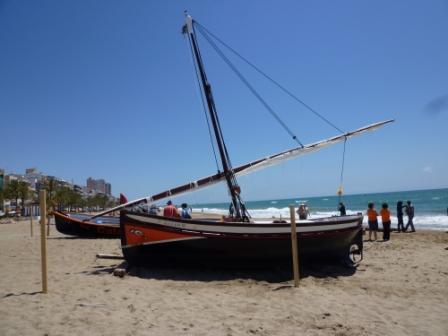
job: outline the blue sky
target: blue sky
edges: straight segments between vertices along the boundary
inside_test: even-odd
[[[348,141],[344,188],[347,193],[359,193],[448,187],[447,125],[448,121],[448,1],[57,1],[4,1],[0,3],[0,135],[1,145],[0,166],[11,172],[23,172],[26,167],[38,167],[41,171],[83,184],[88,176],[110,180],[115,195],[122,191],[132,198],[159,192],[216,171],[187,43],[181,33],[184,9],[188,9],[192,16],[342,129],[348,130],[388,118],[395,118],[397,122],[379,131]],[[214,93],[227,144],[234,166],[296,145],[204,41],[200,39],[205,64]],[[240,179],[245,199],[252,200],[335,194],[338,186],[342,144]],[[335,131],[265,81],[238,60],[232,60],[305,144],[334,135]],[[190,202],[224,201],[228,195],[222,185],[185,197]]]

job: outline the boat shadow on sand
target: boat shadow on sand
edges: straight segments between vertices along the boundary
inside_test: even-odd
[[[265,281],[269,283],[280,283],[292,280],[293,277],[291,261],[273,262],[269,262],[230,264],[222,262],[218,264],[212,265],[201,263],[188,264],[176,262],[153,261],[150,265],[129,266],[126,262],[111,266],[96,266],[94,270],[86,271],[87,274],[94,275],[109,273],[113,273],[115,268],[123,268],[127,270],[127,276],[137,277],[143,279],[185,281],[197,281],[206,282],[217,281],[246,280]],[[357,267],[343,262],[314,260],[305,262],[300,265],[300,274],[302,279],[307,277],[324,278],[334,278],[351,276],[356,273]]]

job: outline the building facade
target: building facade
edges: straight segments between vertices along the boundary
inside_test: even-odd
[[[105,186],[105,190],[107,195],[111,196],[112,195],[111,190],[111,185],[110,183],[106,183]]]
[[[89,177],[86,182],[87,186],[87,192],[90,193],[102,193],[107,195],[111,195],[111,184],[106,182],[104,179],[94,179],[90,177]]]

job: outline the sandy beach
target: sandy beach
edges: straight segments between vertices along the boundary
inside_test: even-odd
[[[414,234],[393,233],[391,241],[366,243],[364,261],[356,268],[321,263],[306,265],[302,270],[302,278],[299,288],[293,288],[290,265],[270,265],[248,269],[173,267],[162,265],[146,268],[134,268],[123,278],[113,276],[112,271],[123,262],[116,260],[96,259],[96,252],[121,254],[119,240],[73,238],[57,233],[53,226],[48,242],[49,291],[47,295],[41,294],[40,261],[40,248],[37,225],[31,238],[28,221],[0,225],[0,262],[2,273],[0,280],[0,335],[290,335],[448,335],[448,233],[441,231],[421,231]]]

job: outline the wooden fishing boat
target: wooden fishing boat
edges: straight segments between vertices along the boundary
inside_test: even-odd
[[[120,238],[120,230],[119,217],[115,216],[102,216],[91,219],[92,216],[87,214],[71,213],[59,211],[52,211],[55,219],[55,224],[58,231],[64,234],[81,237],[90,238]]]
[[[210,219],[179,219],[136,213],[125,210],[121,211],[120,222],[122,231],[121,240],[123,254],[128,263],[135,264],[149,262],[153,260],[164,260],[188,262],[203,261],[251,261],[260,260],[267,261],[287,258],[291,256],[291,222],[276,223],[272,222],[222,222]],[[358,254],[362,251],[362,215],[338,216],[316,220],[305,220],[297,222],[297,231],[299,242],[299,252],[301,257],[324,258],[346,258],[354,248]]]
[[[229,155],[224,139],[210,85],[207,78],[198,45],[195,28],[205,29],[186,14],[186,22],[182,31],[188,37],[194,61],[198,82],[200,86],[211,137],[213,132],[212,147],[217,149],[221,164],[217,173],[162,192],[152,196],[135,200],[98,214],[99,217],[110,211],[122,210],[120,214],[121,243],[124,257],[130,263],[143,262],[161,258],[198,260],[206,258],[211,260],[228,259],[244,260],[282,258],[291,256],[290,243],[291,222],[285,221],[256,221],[252,219],[242,199],[241,190],[237,182],[237,177],[257,170],[276,165],[299,156],[310,153],[340,142],[346,143],[347,139],[376,129],[394,120],[389,120],[369,125],[351,132],[343,132],[338,129],[342,134],[304,146],[254,89],[243,78],[243,81],[266,108],[300,146],[235,167],[231,166]],[[301,256],[324,257],[348,257],[351,251],[362,255],[362,214],[347,216],[340,216],[298,221],[297,228],[299,243],[299,252]],[[230,195],[231,212],[221,220],[197,218],[185,219],[146,214],[133,210],[131,206],[143,203],[151,204],[162,199],[175,196],[208,187],[219,182],[225,182]]]
[[[87,214],[66,212],[62,211],[53,211],[56,227],[58,231],[64,234],[75,236],[93,238],[120,238],[119,220],[119,216],[103,215],[101,214],[94,216]],[[120,193],[119,203],[122,204],[128,203],[126,196]],[[110,213],[110,210],[105,212]]]

